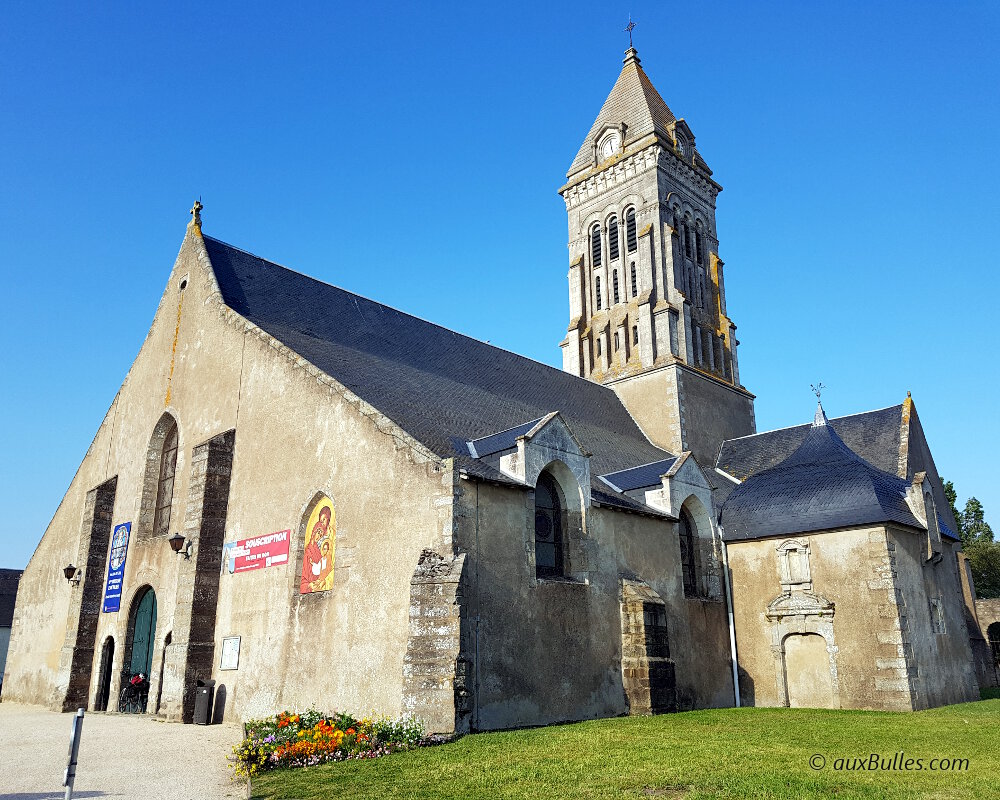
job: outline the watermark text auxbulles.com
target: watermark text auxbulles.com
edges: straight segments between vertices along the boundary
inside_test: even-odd
[[[879,772],[935,771],[942,772],[964,772],[969,770],[969,760],[964,758],[948,757],[922,757],[908,756],[905,752],[901,751],[890,755],[873,753],[854,756],[829,758],[819,753],[810,756],[809,765],[815,771],[829,769],[840,772],[866,771]]]

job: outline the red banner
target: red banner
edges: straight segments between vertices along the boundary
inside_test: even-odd
[[[223,570],[233,574],[287,563],[289,554],[290,529],[274,533],[224,544],[223,557]]]

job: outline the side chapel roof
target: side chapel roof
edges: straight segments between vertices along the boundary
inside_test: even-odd
[[[775,465],[754,474],[733,490],[722,507],[720,517],[726,541],[759,538],[878,523],[893,522],[916,528],[924,527],[914,516],[906,502],[907,481],[870,463],[847,446],[819,407],[814,421],[797,447]]]

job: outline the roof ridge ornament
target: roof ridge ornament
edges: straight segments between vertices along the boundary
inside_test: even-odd
[[[629,39],[629,47],[625,54],[624,64],[628,64],[630,61],[634,61],[636,64],[640,64],[636,49],[634,47],[632,37],[632,31],[636,26],[629,13],[629,22],[624,30],[628,33]]]
[[[810,386],[817,399],[817,408],[814,416],[813,427],[824,426],[829,422],[821,403],[821,393],[827,387],[821,382]]]

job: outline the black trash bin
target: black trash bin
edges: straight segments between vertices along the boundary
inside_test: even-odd
[[[193,723],[201,725],[205,725],[210,724],[212,718],[213,700],[215,681],[211,680],[206,681],[198,680],[197,684],[195,701]]]

